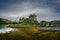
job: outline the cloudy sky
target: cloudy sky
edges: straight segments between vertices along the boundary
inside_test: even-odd
[[[35,13],[37,15],[38,21],[44,20],[48,21],[55,20],[60,20],[60,0],[0,0],[0,18],[3,18],[8,19],[14,21],[18,21],[20,17],[27,17],[31,14]]]

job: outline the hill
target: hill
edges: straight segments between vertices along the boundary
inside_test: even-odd
[[[13,21],[7,20],[9,19],[0,18],[0,24],[8,24],[15,23]]]

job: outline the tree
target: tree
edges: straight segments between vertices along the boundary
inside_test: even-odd
[[[46,21],[41,21],[40,24],[40,26],[45,27],[46,25]]]

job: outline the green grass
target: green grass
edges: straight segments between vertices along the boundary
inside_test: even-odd
[[[21,28],[32,27],[36,27],[36,25],[28,25],[16,24],[18,25],[14,24],[12,24],[7,27],[14,28]]]

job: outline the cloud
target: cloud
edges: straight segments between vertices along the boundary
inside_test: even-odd
[[[51,3],[47,4],[47,2],[46,2],[47,0],[46,1],[41,1],[41,0],[40,1],[41,1],[41,3],[39,1],[36,0],[35,1],[31,1],[29,0],[29,1],[24,1],[20,3],[13,3],[8,6],[7,6],[7,9],[1,12],[0,12],[1,15],[0,15],[0,17],[2,17],[2,18],[6,18],[11,20],[19,20],[20,17],[28,17],[29,15],[34,13],[38,16],[38,19],[40,22],[41,20],[55,20],[55,19],[60,19],[58,15],[59,15],[59,13],[55,12],[57,10],[53,8],[53,5],[52,5],[54,2],[52,4]],[[50,4],[51,4],[51,5]],[[55,5],[56,6],[56,5]],[[50,6],[50,7],[49,7]],[[52,7],[51,7],[52,6]]]

